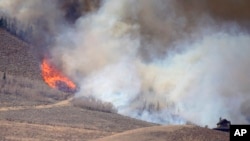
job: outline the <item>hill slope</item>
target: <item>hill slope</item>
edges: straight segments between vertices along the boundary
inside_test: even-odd
[[[6,68],[7,73],[12,75],[28,77],[32,79],[41,79],[40,70],[40,63],[38,59],[33,55],[32,51],[32,47],[30,46],[26,43],[13,36],[2,28],[0,28],[0,71],[4,72]]]
[[[166,140],[184,141],[205,141],[210,140],[223,141],[228,140],[228,133],[221,132],[194,126],[158,126],[155,124],[142,121],[117,114],[94,111],[73,106],[71,100],[73,96],[48,87],[42,80],[40,74],[40,62],[34,55],[32,51],[32,47],[16,38],[4,30],[0,28],[0,76],[3,75],[3,71],[7,71],[7,79],[4,81],[1,76],[0,80],[0,140],[11,141],[27,141],[40,140],[44,141],[65,140],[69,140],[80,141],[98,139],[98,141],[102,141],[111,140],[115,141],[130,140]]]
[[[172,125],[168,126],[157,126],[138,129],[127,131],[126,132],[107,137],[100,139],[94,140],[97,141],[139,141],[137,140],[144,141],[149,141],[153,140],[162,141],[209,141],[228,141],[229,139],[229,134],[224,132],[203,128],[191,125]]]
[[[10,141],[43,140],[80,140],[78,141],[94,139],[133,129],[144,127],[153,126],[154,124],[134,119],[117,114],[108,113],[89,110],[73,106],[71,102],[72,98],[72,94],[68,94],[49,87],[45,84],[41,78],[40,71],[40,63],[32,51],[32,47],[24,42],[13,36],[5,30],[0,28],[0,132],[0,140]],[[5,70],[7,73],[7,79],[3,81],[2,77]]]

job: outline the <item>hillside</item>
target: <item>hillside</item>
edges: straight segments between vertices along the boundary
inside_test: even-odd
[[[5,71],[9,74],[13,75],[20,76],[28,77],[32,79],[41,79],[40,70],[40,63],[37,57],[34,56],[32,52],[32,47],[26,43],[20,40],[3,29],[1,27],[0,30],[0,71]]]
[[[215,141],[228,141],[229,139],[229,134],[224,132],[216,131],[205,128],[195,126],[191,125],[170,125],[168,126],[157,126],[126,131],[126,132],[103,138],[95,140],[96,141],[133,141],[142,140],[147,141],[151,140],[164,141]]]
[[[164,140],[187,141],[191,140],[202,141],[212,140],[221,141],[228,141],[228,133],[221,132],[194,126],[181,125],[177,126],[159,126],[159,125],[131,118],[114,113],[111,113],[94,110],[90,110],[76,106],[72,102],[73,98],[72,94],[62,92],[51,88],[42,81],[40,74],[40,63],[33,53],[32,51],[32,47],[16,38],[4,30],[0,28],[0,89],[0,140],[9,141],[46,141],[63,140],[67,141],[72,140],[76,141],[93,140],[103,141],[110,140],[114,141],[131,140]],[[2,77],[6,67],[7,79],[3,81]]]
[[[0,28],[0,74],[1,78],[0,81],[0,140],[10,141],[31,140],[85,140],[94,139],[133,129],[144,127],[153,126],[154,124],[122,116],[118,114],[85,109],[79,107],[75,107],[72,102],[72,94],[59,91],[51,88],[41,79],[40,70],[40,63],[32,51],[32,47]],[[6,79],[3,81],[3,76],[6,68]]]

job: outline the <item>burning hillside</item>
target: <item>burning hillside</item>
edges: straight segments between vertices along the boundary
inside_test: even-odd
[[[42,76],[44,80],[50,87],[54,88],[58,88],[60,90],[68,92],[75,92],[76,90],[76,85],[67,77],[61,72],[57,69],[45,58],[46,59],[43,59],[41,66]]]

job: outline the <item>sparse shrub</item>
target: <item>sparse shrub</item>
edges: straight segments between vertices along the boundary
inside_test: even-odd
[[[108,102],[104,102],[93,97],[81,97],[79,98],[74,98],[72,101],[72,102],[74,106],[86,109],[98,111],[110,113],[117,113],[117,111],[114,106],[110,103]]]

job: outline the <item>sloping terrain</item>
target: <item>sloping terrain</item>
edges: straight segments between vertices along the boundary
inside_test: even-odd
[[[73,94],[61,92],[46,85],[41,78],[40,71],[40,63],[32,51],[32,47],[0,28],[0,140],[10,141],[37,140],[80,140],[78,141],[94,139],[133,129],[144,127],[153,126],[154,124],[122,116],[118,114],[108,113],[88,110],[73,106],[71,102]],[[4,71],[6,72],[6,79],[3,79]]]
[[[2,28],[0,28],[0,71],[4,72],[5,71],[9,74],[17,76],[21,76],[28,77],[32,79],[41,79],[40,70],[40,64],[38,58],[33,55],[32,51],[32,47],[30,46],[26,43],[18,39],[17,37],[13,36]]]
[[[63,140],[67,141],[72,140],[77,141],[94,140],[103,141],[110,140],[114,141],[133,140],[152,140],[199,141],[224,141],[229,140],[228,133],[213,130],[190,125],[176,126],[161,126],[120,115],[119,114],[103,112],[76,107],[72,103],[72,94],[63,93],[55,89],[52,89],[43,82],[40,75],[40,63],[31,51],[32,49],[29,45],[21,41],[4,30],[0,28],[0,114],[0,141],[46,141]],[[7,78],[3,80],[4,71],[7,71]]]
[[[147,141],[229,141],[229,134],[224,132],[203,128],[191,125],[170,125],[168,126],[157,126],[138,129],[127,131],[123,133],[118,134],[100,139],[94,140],[97,141],[136,141],[140,140]]]
[[[34,80],[31,79],[27,77],[14,76],[7,73],[5,81],[2,77],[0,79],[0,107],[19,107],[32,106],[48,104],[52,104],[62,100],[64,100],[71,96],[73,95],[71,94],[62,92],[56,89],[52,89],[46,84],[41,80],[34,79]],[[0,71],[0,76],[4,75],[4,73]]]
[[[0,79],[1,88],[0,93],[0,140],[16,140],[14,141],[26,140],[86,140],[98,138],[133,129],[156,125],[153,124],[112,113],[108,113],[84,109],[72,105],[72,94],[70,95],[50,88],[43,83],[44,87],[41,83],[34,80],[27,79],[21,83],[13,83],[19,81],[16,76],[14,80],[11,75],[8,75],[7,80]]]
[[[155,125],[149,123],[122,116],[117,114],[106,113],[77,108],[70,105],[65,105],[60,105],[45,106],[38,108],[30,108],[26,107],[26,109],[18,110],[0,111],[0,136],[5,139],[8,140],[35,140],[80,140],[78,141],[94,139],[133,129]]]

